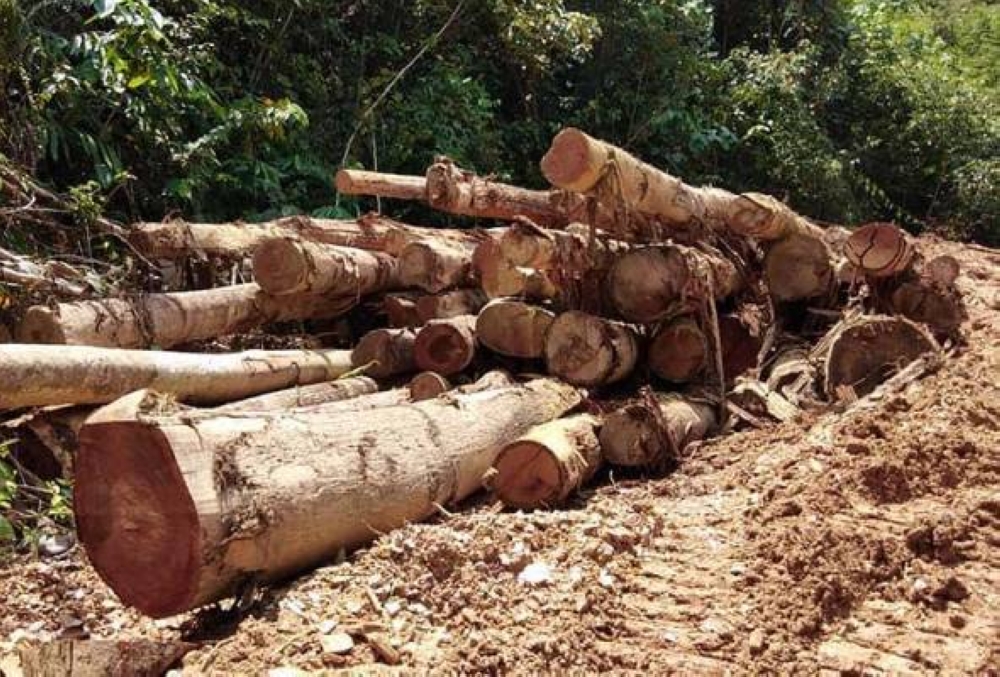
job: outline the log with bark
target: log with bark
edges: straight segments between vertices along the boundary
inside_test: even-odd
[[[475,247],[471,245],[456,245],[433,242],[417,242],[406,245],[399,257],[399,279],[405,287],[416,287],[432,293],[440,292],[453,287],[469,286],[473,280],[473,268],[472,263]]]
[[[481,344],[493,352],[509,357],[531,359],[541,358],[544,354],[546,334],[555,318],[555,314],[549,310],[520,301],[509,299],[498,299],[487,304],[479,314],[476,324],[476,337]]]
[[[781,201],[768,195],[759,193],[746,193],[736,197],[730,202],[726,216],[727,226],[734,232],[744,236],[766,241],[774,241],[797,235],[802,235],[823,239],[822,230],[794,211]]]
[[[394,328],[419,327],[423,322],[417,312],[417,294],[408,292],[385,294],[382,299],[382,309],[385,314],[389,327]]]
[[[432,320],[418,330],[414,346],[414,357],[417,367],[425,371],[436,372],[444,376],[450,376],[461,372],[469,366],[476,354],[476,315],[464,315],[456,317]]]
[[[217,407],[216,411],[234,412],[239,411],[249,412],[270,411],[278,411],[293,408],[311,407],[355,398],[378,392],[378,383],[367,377],[353,377],[343,379],[295,387],[260,395]]]
[[[596,233],[592,239],[587,229],[579,224],[572,224],[565,230],[543,229],[520,219],[505,230],[498,240],[499,253],[510,265],[546,271],[557,270],[564,276],[578,275],[591,270],[608,270],[616,257],[629,249],[630,244],[609,238],[604,233]]]
[[[710,363],[711,347],[708,339],[695,318],[688,316],[682,316],[665,323],[654,335],[649,347],[648,364],[653,374],[666,381],[679,384],[691,383],[699,379]]]
[[[847,239],[843,246],[844,255],[855,269],[872,278],[883,278],[898,275],[909,269],[914,259],[914,249],[906,233],[895,224],[878,222],[864,225],[855,230]]]
[[[764,258],[764,278],[771,297],[778,302],[788,302],[825,297],[831,294],[836,280],[834,255],[822,238],[811,235],[805,235],[796,233],[770,244]]]
[[[544,353],[548,372],[574,385],[587,386],[601,386],[621,381],[633,371],[639,358],[639,341],[635,329],[626,324],[591,315],[580,311],[569,311],[559,315],[550,326],[545,337]]]
[[[630,467],[645,467],[664,470],[676,464],[687,446],[705,437],[714,430],[718,423],[715,407],[705,401],[676,394],[654,393],[629,404],[606,416],[599,435],[604,459],[611,464]]]
[[[435,319],[445,319],[465,315],[476,315],[486,303],[487,299],[485,295],[480,289],[458,289],[440,294],[419,296],[416,300],[416,314],[422,324]]]
[[[534,426],[559,417],[580,403],[580,393],[568,386],[544,378],[528,384],[372,410],[363,416],[302,411],[252,416],[220,415],[197,419],[148,413],[149,392],[139,391],[97,412],[82,430],[74,499],[78,533],[90,561],[123,602],[155,618],[174,615],[232,594],[242,583],[276,580],[333,558],[340,549],[358,546],[392,529],[426,517],[476,491],[502,448]]]
[[[596,417],[586,413],[541,424],[533,428],[520,438],[508,444],[500,451],[488,484],[496,495],[506,506],[518,509],[535,509],[560,505],[574,492],[580,488],[594,475],[601,463],[601,449],[597,434],[601,422]]]
[[[33,306],[27,310],[17,330],[17,337],[20,342],[128,348],[166,347],[243,332],[271,323],[298,320],[333,318],[344,314],[358,302],[356,296],[340,297],[323,294],[298,294],[274,297],[263,292],[256,283],[197,291],[151,294],[130,299],[111,299],[57,304],[53,306]]]
[[[718,251],[696,249],[680,245],[660,245],[633,249],[616,260],[608,276],[608,293],[614,305],[626,320],[642,323],[652,323],[685,311],[699,310],[704,302],[727,297],[740,289],[744,283],[743,277],[736,266]]]
[[[408,386],[413,401],[416,402],[435,398],[451,389],[451,385],[447,379],[441,375],[432,371],[426,371],[420,373],[413,377]]]
[[[529,268],[514,266],[502,258],[486,261],[479,269],[480,284],[486,296],[491,299],[514,297],[541,302],[558,299],[562,296],[562,291],[545,272]]]
[[[384,328],[373,330],[365,334],[351,352],[351,359],[354,369],[363,369],[366,375],[379,379],[409,373],[417,370],[414,351],[416,334],[412,328]]]
[[[298,293],[328,294],[338,296],[357,297],[399,288],[401,284],[397,259],[387,254],[346,247],[319,244],[292,238],[271,238],[260,244],[253,254],[253,266],[254,278],[264,292],[277,296]]]
[[[200,404],[218,404],[246,398],[261,393],[336,379],[352,369],[349,351],[329,350],[250,351],[227,354],[210,354],[110,349],[79,346],[59,346],[10,344],[0,346],[0,410],[66,404],[104,404],[135,390],[150,388],[173,395],[182,401]]]

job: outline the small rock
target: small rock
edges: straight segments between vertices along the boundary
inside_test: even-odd
[[[740,562],[736,562],[730,567],[730,571],[731,575],[736,576],[741,576],[745,573],[747,568],[745,564]]]
[[[399,601],[395,600],[388,600],[383,606],[384,611],[391,617],[393,617],[401,611],[402,607]]]
[[[348,634],[343,632],[331,633],[320,638],[320,643],[324,653],[339,654],[345,654],[350,652],[353,648],[355,644],[354,639]]]
[[[518,576],[518,581],[527,585],[540,585],[550,582],[552,575],[551,569],[546,563],[536,562],[525,567]]]
[[[320,622],[318,626],[318,629],[320,633],[325,635],[330,633],[336,628],[338,624],[336,620],[331,619],[327,619]]]
[[[949,622],[952,627],[956,629],[960,629],[964,628],[967,624],[967,619],[963,616],[959,614],[952,614],[949,618]]]
[[[748,639],[748,647],[751,655],[759,655],[766,648],[767,642],[766,636],[763,630],[757,627],[750,635]]]
[[[954,602],[958,602],[966,599],[969,595],[968,588],[956,577],[950,576],[943,584],[934,591],[933,596],[940,599]]]
[[[602,587],[606,588],[610,588],[614,586],[615,582],[615,578],[609,573],[605,570],[601,570],[598,578],[598,582]]]
[[[76,544],[75,536],[71,533],[50,534],[43,535],[39,538],[37,546],[39,556],[46,558],[56,558],[67,554]]]

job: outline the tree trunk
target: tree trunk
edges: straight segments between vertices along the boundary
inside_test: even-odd
[[[378,383],[368,377],[355,377],[280,390],[224,405],[215,409],[221,412],[259,412],[278,411],[294,408],[310,407],[347,400],[378,392]]]
[[[418,374],[409,382],[409,388],[412,400],[417,402],[435,398],[451,389],[451,385],[446,378],[439,374],[432,371],[426,371]]]
[[[405,287],[416,287],[432,293],[437,293],[452,287],[472,285],[472,263],[474,247],[470,245],[464,246],[445,245],[434,242],[417,242],[406,245],[399,257],[400,280]]]
[[[625,406],[605,417],[600,436],[603,455],[607,462],[616,465],[631,467],[647,467],[664,470],[675,465],[679,460],[679,456],[690,443],[704,438],[718,425],[715,407],[701,401],[676,395],[654,394]]]
[[[774,241],[797,235],[809,236],[822,239],[822,230],[792,210],[782,202],[768,195],[757,193],[746,193],[735,197],[730,203],[727,215],[727,224],[731,231],[744,236],[766,241]]]
[[[524,385],[368,411],[365,415],[294,412],[246,417],[218,416],[199,420],[143,414],[147,392],[136,393],[96,413],[82,430],[75,491],[75,511],[79,536],[94,567],[124,602],[153,617],[171,616],[230,595],[246,579],[277,580],[332,559],[340,549],[360,545],[387,531],[427,517],[476,491],[501,448],[533,426],[560,416],[581,402],[577,390],[550,380],[538,380]]]
[[[498,299],[487,304],[478,315],[476,326],[476,335],[479,342],[493,352],[510,357],[529,359],[541,358],[544,354],[546,334],[555,318],[555,314],[548,310],[519,301],[508,299]]]
[[[398,328],[396,329],[376,329],[364,335],[351,353],[352,366],[356,369],[364,368],[365,375],[380,379],[408,373],[417,370],[414,351],[416,334],[412,328]]]
[[[20,342],[128,348],[166,347],[243,332],[274,322],[338,317],[356,305],[357,298],[310,294],[299,294],[277,297],[266,294],[254,283],[206,290],[145,295],[132,300],[112,299],[57,304],[53,307],[33,306],[27,310],[17,331]]]
[[[638,340],[634,329],[625,324],[597,317],[578,311],[569,311],[559,315],[551,325],[545,336],[545,355],[548,372],[572,384],[583,386],[600,386],[620,381],[629,375],[635,367],[639,356]]]
[[[375,214],[367,214],[354,221],[324,219],[296,216],[258,224],[242,223],[205,224],[174,221],[167,223],[139,223],[129,236],[130,243],[141,253],[150,259],[173,260],[202,255],[230,258],[241,258],[251,256],[262,241],[277,237],[295,237],[322,244],[349,247],[398,255],[407,243],[420,240],[473,241],[472,234],[461,231],[416,227]]]
[[[339,193],[347,195],[366,195],[405,200],[425,200],[427,189],[427,182],[425,177],[380,173],[371,171],[341,169],[337,174],[335,180],[336,189]]]
[[[545,423],[531,429],[523,436],[502,449],[494,465],[495,472],[489,483],[497,497],[507,506],[518,509],[532,509],[558,506],[592,477],[601,464],[601,450],[597,435],[600,420],[593,416],[582,414]]]
[[[849,236],[844,244],[843,252],[848,261],[859,271],[871,278],[883,278],[899,275],[910,268],[914,259],[914,249],[905,232],[896,225],[889,223],[872,223],[860,227]]]
[[[288,238],[274,238],[261,243],[253,254],[254,279],[265,292],[276,296],[297,293],[322,293],[339,296],[356,297],[400,288],[398,260],[387,254],[337,246],[324,245]]]
[[[823,359],[823,371],[826,393],[833,400],[860,398],[868,394],[894,374],[925,353],[941,350],[927,330],[911,321],[900,317],[880,316],[859,316],[846,319],[834,327],[814,348],[813,354]]]
[[[431,320],[418,331],[414,345],[414,358],[418,368],[448,376],[462,372],[471,364],[476,352],[476,337],[475,333],[476,315],[464,315],[447,319]]]
[[[722,299],[739,290],[743,284],[743,279],[736,267],[719,253],[697,250],[680,245],[662,245],[634,249],[617,259],[608,276],[609,294],[614,305],[626,320],[642,323],[652,323],[682,312],[696,310],[711,290],[716,299]]]
[[[69,404],[104,404],[135,390],[150,388],[176,396],[179,400],[202,404],[215,404],[228,402],[275,390],[336,379],[351,369],[349,351],[250,351],[227,354],[180,353],[157,351],[140,351],[71,346],[12,345],[0,346],[0,409]]]
[[[547,230],[519,221],[506,229],[498,241],[500,254],[510,265],[546,271],[556,270],[564,277],[579,275],[591,270],[606,270],[610,268],[616,255],[621,255],[630,248],[627,243],[609,239],[604,234],[591,240],[585,229]]]
[[[420,296],[416,301],[416,313],[421,323],[425,323],[435,319],[444,319],[466,315],[476,315],[487,302],[485,294],[480,289],[459,289],[435,295]]]
[[[658,331],[650,344],[648,362],[651,371],[660,378],[673,383],[684,384],[696,381],[705,371],[710,362],[711,348],[708,339],[693,317],[680,317],[669,322]]]
[[[835,281],[834,262],[832,252],[822,239],[808,235],[793,234],[775,242],[769,247],[764,260],[764,277],[771,296],[776,302],[787,302],[824,297],[830,294]]]
[[[418,297],[416,293],[403,292],[384,295],[382,302],[382,308],[386,315],[389,326],[393,328],[411,328],[418,327],[424,323],[417,312],[417,303]]]

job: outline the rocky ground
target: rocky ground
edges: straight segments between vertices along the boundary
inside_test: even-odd
[[[121,607],[76,549],[67,559],[16,561],[0,571],[0,670],[19,675],[15,648],[57,637],[183,641],[194,646],[175,666],[185,674],[252,674],[315,671],[511,673],[631,671],[653,674],[1000,674],[1000,252],[930,241],[931,251],[959,257],[970,314],[965,340],[935,372],[899,391],[784,425],[726,436],[696,448],[677,473],[658,480],[610,475],[566,510],[528,514],[504,512],[486,502],[384,535],[373,546],[261,595],[243,612],[219,608],[155,623]]]

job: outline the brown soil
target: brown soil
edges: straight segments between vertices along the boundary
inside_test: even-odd
[[[486,502],[383,536],[371,547],[266,593],[242,617],[216,609],[155,623],[121,607],[78,552],[64,561],[21,561],[0,571],[0,655],[16,640],[31,641],[73,633],[103,638],[188,639],[202,644],[182,660],[183,674],[258,674],[280,666],[329,671],[363,666],[365,671],[538,673],[569,670],[701,674],[995,674],[1000,664],[1000,252],[933,241],[924,245],[960,259],[971,319],[965,328],[966,343],[938,371],[897,394],[772,428],[736,434],[700,446],[670,477],[654,480],[608,476],[569,509],[528,514],[505,512]],[[322,640],[345,632],[354,638],[353,649],[324,652]]]

